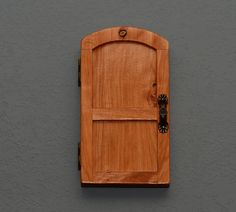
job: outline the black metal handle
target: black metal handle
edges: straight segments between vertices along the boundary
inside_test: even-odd
[[[167,109],[168,99],[167,95],[163,94],[160,94],[158,97],[159,113],[159,122],[158,126],[159,132],[163,133],[167,133],[168,131],[167,113]]]

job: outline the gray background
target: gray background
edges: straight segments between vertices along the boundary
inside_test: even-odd
[[[223,1],[219,0],[181,0],[177,1],[163,0],[136,1],[124,0],[65,0],[0,0],[0,212],[35,212],[112,211],[182,211],[236,211],[236,97],[235,79],[236,75],[236,0]],[[105,27],[119,25],[132,25],[142,27],[158,33],[169,40],[171,48],[171,173],[172,183],[170,189],[146,188],[81,188],[77,166],[77,144],[79,140],[79,89],[77,85],[77,59],[79,55],[80,39],[87,34]]]

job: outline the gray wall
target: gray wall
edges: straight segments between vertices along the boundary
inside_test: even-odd
[[[126,0],[84,0],[0,0],[0,212],[30,212],[117,211],[189,211],[236,211],[236,88],[235,84],[236,76],[236,0],[223,1],[219,0],[181,0],[177,1],[163,0],[136,1]],[[171,48],[171,173],[172,183],[170,189],[146,188],[81,188],[77,163],[77,144],[79,140],[79,96],[80,91],[77,85],[77,59],[79,55],[80,39],[87,34],[102,28],[117,25],[132,25],[142,27],[161,34],[169,40]]]

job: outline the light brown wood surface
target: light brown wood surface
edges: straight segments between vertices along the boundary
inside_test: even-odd
[[[159,108],[157,102],[157,98],[159,94],[165,94],[169,97],[169,73],[168,50],[168,42],[160,36],[147,30],[131,27],[113,27],[96,32],[86,36],[81,42],[81,184],[86,185],[153,185],[166,186],[170,184],[169,145],[169,129],[167,133],[160,133],[158,129],[159,115]],[[126,36],[121,36],[120,30],[126,31]],[[167,106],[169,124],[169,103]]]

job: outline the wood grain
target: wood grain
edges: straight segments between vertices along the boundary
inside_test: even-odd
[[[113,108],[97,108],[92,110],[94,111],[92,112],[93,116],[92,119],[95,120],[157,120],[157,109],[155,108],[145,109],[141,108]]]
[[[139,108],[148,107],[154,107],[154,105],[150,98],[150,93],[155,89],[156,79],[156,52],[154,49],[142,44],[135,42],[115,42],[99,46],[93,52],[93,108],[112,108],[141,107]]]
[[[158,162],[159,160],[158,167],[158,184],[169,184],[170,182],[170,143],[169,145],[170,139],[170,131],[169,129],[167,133],[158,133]],[[157,82],[157,94],[166,94],[168,97],[167,111],[168,115],[167,117],[168,119],[168,123],[170,123],[170,108],[169,87],[169,57],[168,50],[161,50],[157,51],[157,76],[158,74]]]
[[[146,172],[147,171],[157,171],[157,130],[155,121],[97,121],[93,123],[93,138],[94,146],[93,144],[94,156],[94,162],[95,171],[101,172],[102,171],[106,172],[119,171],[125,172],[138,171]]]
[[[81,50],[81,71],[82,69],[81,76],[81,139],[80,137],[81,145],[81,151],[80,155],[81,165],[81,178],[83,182],[88,183],[93,182],[92,169],[93,169],[92,158],[92,85],[91,87],[92,81],[92,51],[90,50]]]
[[[81,183],[85,185],[122,184],[168,185],[170,180],[169,173],[169,131],[165,135],[158,132],[159,110],[157,103],[157,95],[164,93],[169,96],[168,42],[160,36],[147,30],[123,26],[105,29],[91,34],[85,37],[81,42],[81,159]],[[122,35],[119,31],[126,30]],[[169,114],[169,104],[167,108]]]

